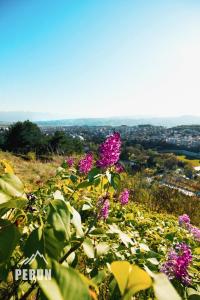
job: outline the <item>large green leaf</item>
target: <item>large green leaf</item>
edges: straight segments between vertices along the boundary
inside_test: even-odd
[[[8,173],[1,176],[0,177],[0,208],[6,207],[11,208],[20,208],[27,204],[26,196],[24,192],[24,188],[22,183],[18,177],[13,174],[8,174]]]
[[[155,274],[153,275],[154,281],[153,286],[156,297],[159,300],[167,300],[171,299],[176,300],[181,300],[181,298],[178,294],[173,286],[170,282],[165,274],[159,273],[161,274]]]
[[[50,207],[48,216],[47,221],[47,227],[53,227],[55,235],[59,240],[69,240],[70,238],[70,212],[66,204],[63,200],[58,200],[58,199],[50,202]]]
[[[24,248],[24,252],[27,258],[29,258],[37,253],[37,251],[47,259],[49,257],[56,259],[60,259],[59,258],[64,247],[64,240],[59,240],[57,235],[56,237],[53,227],[52,228],[48,227],[41,227],[39,228],[34,230],[29,237],[26,243]],[[42,259],[41,259],[40,255],[37,255],[34,260],[31,266],[34,268],[43,268],[46,266],[46,262]]]
[[[91,299],[89,295],[89,290],[87,286],[83,281],[79,273],[73,269],[69,267],[67,268],[58,264],[59,263],[53,262],[52,267],[52,279],[50,280],[39,280],[38,282],[47,300],[72,300],[76,299],[77,300],[87,300]]]
[[[86,238],[83,243],[82,245],[85,253],[89,258],[94,258],[94,248],[92,242],[89,238]]]
[[[10,257],[16,246],[19,240],[20,236],[19,230],[18,230],[16,226],[9,221],[0,219],[0,264],[2,264],[6,262]]]
[[[24,251],[26,258],[27,259],[34,256],[36,253],[37,254],[37,251],[46,258],[46,246],[44,236],[44,232],[42,227],[39,228],[34,230],[30,235],[27,241],[26,242],[24,249]],[[46,264],[44,260],[39,257],[41,256],[37,255],[36,255],[34,261],[33,261],[31,266],[34,268],[45,268],[46,266]],[[27,262],[28,261],[23,262],[26,264]]]
[[[152,285],[152,281],[149,275],[143,270],[137,266],[135,265],[131,265],[129,262],[125,261],[117,261],[112,263],[110,267],[113,274],[118,284],[121,294],[123,297],[123,299],[131,299],[132,295],[142,290],[144,290],[148,288]]]
[[[74,226],[76,229],[76,236],[79,237],[83,237],[84,235],[84,233],[82,227],[81,217],[79,213],[72,207],[71,208],[71,212],[73,216],[72,220],[71,221]]]

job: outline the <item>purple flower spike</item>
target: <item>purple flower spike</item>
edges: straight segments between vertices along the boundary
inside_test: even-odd
[[[191,280],[188,273],[188,268],[192,260],[192,256],[190,247],[187,244],[183,243],[179,243],[174,246],[174,247],[168,254],[168,259],[162,266],[160,270],[162,272],[166,274],[170,280],[174,279],[175,278],[179,280],[185,285],[186,285],[190,284]]]
[[[190,223],[190,217],[186,214],[184,214],[178,217],[180,218],[178,218],[179,224],[180,226],[184,225],[188,226]]]
[[[86,156],[82,158],[79,162],[79,172],[86,175],[91,170],[93,162],[93,154],[91,153],[89,153],[85,155]]]
[[[123,206],[124,205],[128,204],[129,200],[129,190],[127,189],[123,189],[125,190],[121,193],[119,199],[120,197],[120,202]]]
[[[99,148],[99,159],[97,162],[97,166],[102,168],[106,168],[114,165],[118,162],[120,154],[121,142],[120,134],[118,133],[114,133],[107,138],[104,143],[101,144]]]
[[[100,211],[98,215],[98,219],[102,219],[106,220],[108,218],[109,212],[110,204],[108,199],[101,198],[98,202],[97,205],[98,208],[99,206],[100,210]]]

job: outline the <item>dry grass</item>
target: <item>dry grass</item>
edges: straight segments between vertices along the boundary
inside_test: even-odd
[[[56,171],[56,170],[61,163],[63,159],[62,157],[58,156],[54,156],[51,162],[42,162],[37,160],[35,161],[27,161],[24,159],[20,157],[18,157],[8,152],[4,152],[0,151],[0,160],[4,159],[9,162],[10,165],[12,166],[14,170],[16,175],[22,180],[25,185],[25,190],[28,192],[32,191],[44,185],[44,184],[47,180],[55,175]]]

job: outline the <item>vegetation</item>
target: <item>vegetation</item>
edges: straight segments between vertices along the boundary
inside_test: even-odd
[[[29,121],[23,122],[18,122],[14,124],[9,127],[8,131],[0,133],[0,147],[4,150],[12,151],[14,153],[22,154],[26,154],[32,152],[39,156],[46,154],[55,154],[60,155],[76,153],[82,153],[83,149],[83,146],[80,140],[72,137],[61,132],[57,131],[52,135],[48,136],[43,134],[40,129],[37,125]]]
[[[80,159],[71,158],[63,162],[54,177],[32,194],[25,194],[23,185],[7,162],[2,162],[3,168],[0,180],[0,298],[5,300],[24,299],[58,300],[63,299],[73,300],[96,299],[104,300],[111,299],[147,299],[156,299],[160,300],[173,299],[200,299],[199,276],[200,266],[199,230],[186,215],[179,216],[178,204],[170,203],[175,208],[171,212],[178,216],[150,211],[151,205],[156,202],[148,196],[144,181],[126,174],[118,163],[120,151],[120,138],[118,134],[114,134],[101,145],[98,156],[89,153]],[[42,270],[48,267],[52,272],[51,280],[45,280],[39,277],[35,270]],[[25,259],[32,257],[38,250],[44,257],[48,264],[38,256],[29,265],[25,264]],[[154,198],[159,202],[165,194],[154,186]],[[35,275],[27,278],[21,274],[25,267],[30,276],[29,269]],[[16,268],[21,275],[16,278]],[[141,204],[135,200],[142,198]],[[169,200],[167,197],[160,205]]]
[[[184,162],[186,162],[190,164],[194,167],[196,167],[200,166],[200,160],[196,159],[197,160],[193,159],[189,159],[187,158],[183,155],[179,155],[178,158],[180,160]]]
[[[31,192],[43,186],[48,180],[56,175],[56,171],[57,169],[60,165],[63,160],[63,157],[59,156],[52,156],[49,160],[44,162],[40,160],[36,160],[29,157],[29,159],[25,156],[18,155],[18,156],[12,154],[12,153],[0,151],[0,161],[3,161],[8,162],[15,171],[15,174],[21,179],[24,184],[25,192]],[[30,154],[32,153],[28,153],[28,157]]]

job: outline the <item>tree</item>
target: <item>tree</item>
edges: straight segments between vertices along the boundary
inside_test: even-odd
[[[49,141],[49,147],[51,150],[51,151],[60,155],[69,154],[71,154],[75,152],[77,153],[81,153],[83,148],[83,146],[79,139],[73,138],[61,131],[56,131]]]
[[[5,138],[5,146],[6,150],[7,150],[18,153],[26,153],[30,151],[38,152],[43,142],[44,137],[39,127],[35,124],[27,120],[28,121],[22,122],[18,122],[10,126]]]
[[[0,130],[0,149],[4,149],[5,139],[5,134],[3,130]]]

